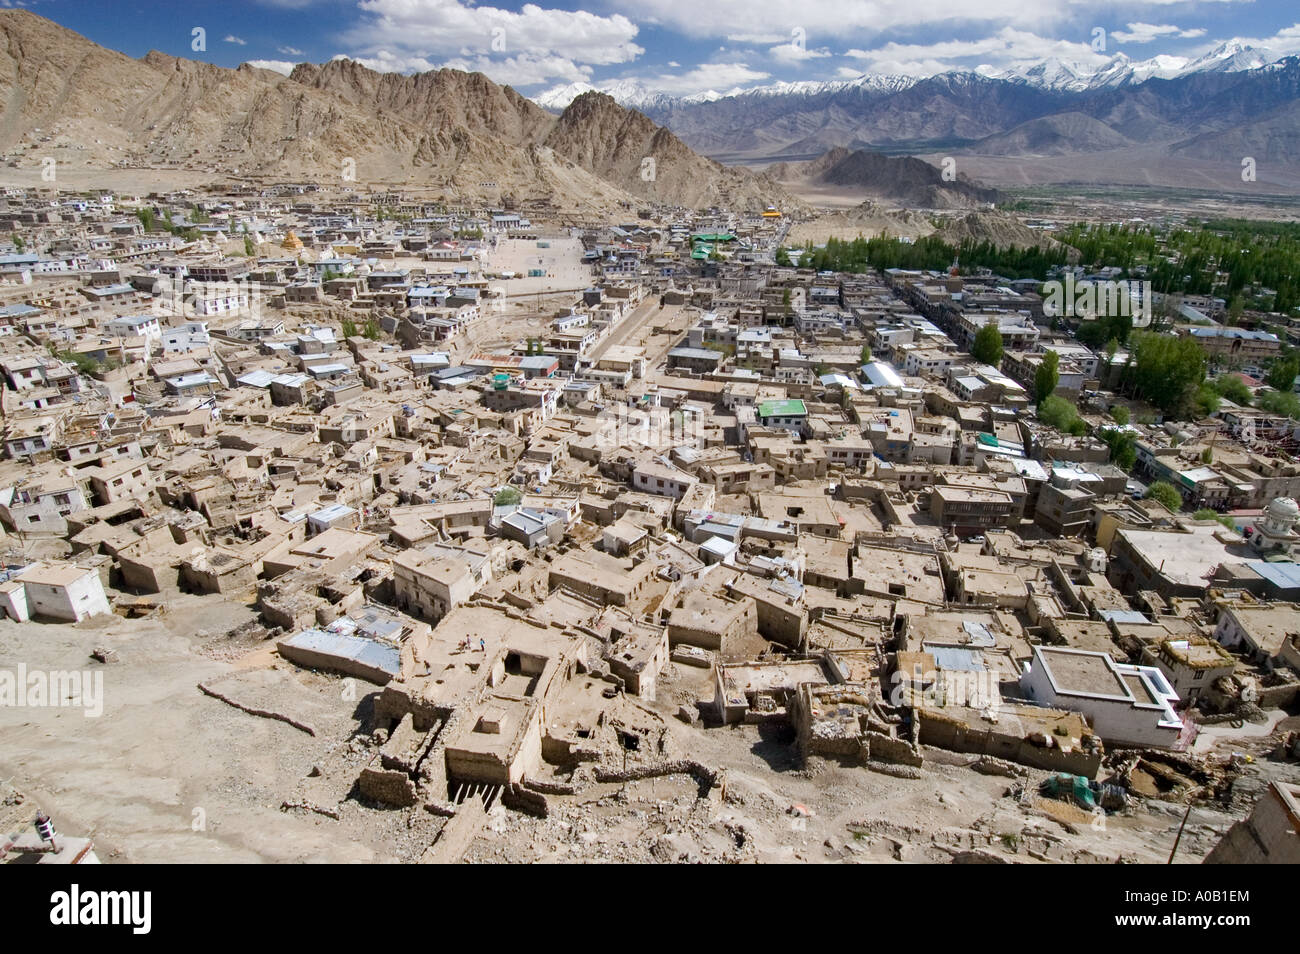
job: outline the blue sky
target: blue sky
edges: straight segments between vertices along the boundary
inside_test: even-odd
[[[562,5],[454,0],[198,0],[186,3],[149,0],[0,0],[2,6],[23,6],[107,46],[137,57],[152,49],[232,67],[247,61],[287,72],[293,63],[348,56],[376,69],[407,72],[444,66],[481,71],[528,94],[572,82],[600,84],[623,79],[676,95],[789,81],[847,78],[867,72],[925,75],[956,68],[1004,69],[1050,57],[1094,67],[1119,52],[1136,61],[1160,55],[1195,57],[1225,40],[1239,38],[1280,55],[1300,52],[1300,7],[1284,0],[1151,0],[1147,2],[1087,3],[1065,0],[590,0],[583,9]],[[206,30],[206,50],[193,50],[193,28]],[[1100,28],[1105,49],[1096,49]]]

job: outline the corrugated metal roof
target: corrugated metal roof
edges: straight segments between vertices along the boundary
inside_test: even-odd
[[[923,644],[923,648],[933,656],[939,669],[950,671],[982,672],[987,669],[983,656],[982,650],[959,647],[937,646]]]
[[[287,645],[349,660],[353,660],[395,676],[400,673],[400,650],[366,638],[329,632],[316,629],[307,629],[284,641]]]
[[[1300,565],[1293,562],[1274,562],[1255,560],[1246,562],[1246,566],[1275,586],[1282,589],[1300,588]]]

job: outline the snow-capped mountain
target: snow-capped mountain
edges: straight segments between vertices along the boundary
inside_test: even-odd
[[[915,77],[878,74],[865,74],[848,80],[779,82],[747,88],[738,87],[725,92],[710,90],[682,97],[653,92],[635,81],[621,80],[595,85],[577,82],[555,87],[530,97],[535,103],[550,111],[561,111],[582,93],[595,90],[609,94],[621,105],[649,113],[662,112],[678,106],[715,101],[733,97],[761,97],[810,96],[856,89],[872,92],[898,92],[917,82]]]
[[[1120,52],[1098,66],[1089,66],[1075,62],[1067,62],[1053,58],[1004,70],[980,69],[981,74],[993,79],[1024,82],[1037,88],[1059,91],[1081,92],[1092,89],[1109,88],[1140,83],[1154,77],[1172,78],[1181,74],[1189,64],[1188,58],[1163,55],[1148,60],[1134,61]]]
[[[711,90],[679,97],[660,92],[653,92],[635,81],[619,80],[597,85],[579,82],[558,86],[531,97],[534,102],[545,109],[557,112],[564,110],[572,101],[585,92],[596,91],[607,93],[623,106],[645,112],[652,112],[671,108],[677,105],[715,101],[729,95],[736,95],[740,90],[723,93]]]
[[[987,79],[1019,82],[1040,89],[1062,92],[1076,92],[1141,84],[1152,78],[1169,79],[1204,72],[1230,73],[1257,69],[1277,59],[1273,54],[1235,39],[1226,42],[1194,60],[1187,57],[1163,54],[1137,61],[1120,52],[1095,65],[1066,61],[1054,57],[1001,69],[980,65],[973,72]],[[682,97],[654,91],[634,80],[619,80],[593,85],[582,81],[555,87],[530,97],[539,105],[551,111],[562,111],[576,97],[593,89],[610,94],[620,105],[659,116],[677,107],[732,98],[812,97],[855,90],[866,93],[898,93],[920,82],[919,77],[866,73],[847,80],[778,82],[721,92],[710,90]],[[940,76],[955,76],[967,71],[954,70]]]
[[[1224,43],[1190,63],[1181,73],[1186,74],[1201,72],[1237,72],[1259,68],[1271,62],[1276,58],[1267,51],[1244,44],[1235,39]]]
[[[981,67],[980,73],[991,78],[1025,82],[1038,88],[1073,92],[1138,84],[1152,78],[1170,79],[1202,72],[1238,72],[1260,68],[1276,58],[1265,51],[1232,39],[1194,60],[1182,56],[1160,55],[1146,60],[1134,61],[1121,52],[1099,65],[1093,66],[1051,58],[1001,71]]]
[[[907,88],[918,81],[915,77],[886,74],[873,74],[865,73],[857,77],[845,80],[780,82],[758,86],[728,94],[734,96],[772,97],[789,95],[804,96],[814,96],[826,93],[837,93],[855,89],[871,92],[896,92]]]

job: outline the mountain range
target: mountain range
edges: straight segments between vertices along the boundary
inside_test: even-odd
[[[954,71],[923,78],[869,75],[826,83],[790,83],[677,99],[641,95],[644,91],[622,86],[616,94],[677,134],[689,147],[725,162],[759,164],[770,161],[813,159],[832,147],[932,156],[951,155],[1019,160],[1088,155],[1088,168],[1068,163],[1012,164],[1017,177],[1029,170],[1064,181],[1105,180],[1110,170],[1122,168],[1140,182],[1178,186],[1188,184],[1186,162],[1222,164],[1214,182],[1240,187],[1240,161],[1245,156],[1286,170],[1300,188],[1300,57],[1281,57],[1232,41],[1192,61],[1166,56],[1135,62],[1120,54],[1094,70],[1052,59],[1009,71]],[[537,97],[548,108],[560,107],[567,92]]]
[[[1135,62],[1125,54],[1118,53],[1099,66],[1089,66],[1053,57],[999,71],[988,67],[975,68],[974,72],[992,79],[1024,82],[1035,87],[1076,91],[1136,84],[1151,78],[1172,78],[1202,72],[1235,72],[1256,69],[1282,58],[1238,40],[1231,40],[1194,59],[1163,54]],[[776,82],[722,92],[712,90],[681,96],[655,91],[633,80],[615,80],[595,86],[581,81],[553,87],[530,98],[549,111],[560,112],[578,95],[594,90],[608,93],[624,106],[642,110],[667,110],[674,107],[749,95],[760,97],[830,93],[859,88],[895,93],[921,81],[919,76],[865,73],[855,78],[826,81]]]
[[[839,205],[866,199],[913,206],[974,208],[989,200],[970,176],[994,185],[1059,181],[1207,187],[1242,192],[1241,164],[1247,156],[1258,164],[1261,180],[1300,190],[1300,57],[1276,58],[1241,44],[1227,44],[1189,63],[1165,56],[1135,63],[1119,55],[1097,70],[1051,60],[999,74],[967,70],[922,78],[868,75],[829,83],[803,82],[678,98],[625,83],[606,92],[572,85],[536,102],[479,74],[443,69],[412,75],[377,72],[349,59],[297,66],[289,76],[245,64],[234,70],[154,52],[137,59],[107,49],[30,11],[3,9],[0,13],[0,163],[38,180],[42,162],[53,157],[61,169],[149,171],[157,182],[231,177],[355,181],[489,204],[539,202],[585,214],[659,202],[678,206],[806,209],[803,199],[840,188]],[[933,167],[951,155],[961,171],[956,181],[936,185]],[[796,166],[839,148],[816,169]],[[930,169],[895,157],[925,157]],[[776,162],[775,175],[755,170]]]
[[[481,74],[444,69],[413,75],[378,73],[348,59],[297,66],[289,77],[249,65],[232,70],[151,51],[139,60],[107,49],[46,19],[24,11],[3,9],[0,13],[0,148],[10,168],[37,168],[46,156],[65,168],[185,170],[211,176],[330,180],[445,190],[448,199],[497,203],[507,197],[581,211],[624,208],[650,201],[692,207],[762,208],[772,201],[795,209],[801,205],[768,177],[701,157],[671,132],[600,92],[577,96],[557,118],[507,86],[499,86]]]

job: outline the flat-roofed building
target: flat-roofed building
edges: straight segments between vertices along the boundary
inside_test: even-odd
[[[0,606],[10,618],[22,622],[35,618],[45,618],[63,621],[78,622],[95,615],[110,614],[111,610],[99,574],[96,570],[73,564],[38,562],[30,565],[0,585]]]
[[[653,564],[647,561],[631,563],[596,550],[567,552],[549,566],[549,584],[552,588],[562,586],[595,600],[618,606],[629,606],[635,602],[653,575]]]
[[[941,527],[960,534],[977,533],[995,527],[1014,528],[1016,524],[1016,507],[1012,496],[1007,492],[943,485],[937,485],[930,489],[930,514]]]
[[[393,558],[394,600],[399,608],[435,623],[457,606],[467,601],[483,586],[492,579],[492,564],[486,552],[436,542],[419,550],[406,550]]]
[[[1041,705],[1081,712],[1086,716],[1099,737],[1110,745],[1141,747],[1176,748],[1184,726],[1172,706],[1179,698],[1161,671],[1157,667],[1116,663],[1107,653],[1035,645],[1033,656],[1020,680],[1020,691],[1029,699]]]
[[[1180,700],[1191,703],[1218,679],[1232,674],[1237,662],[1220,644],[1201,636],[1163,639],[1156,647],[1147,647],[1143,653],[1143,663],[1154,665],[1163,671]]]
[[[1226,605],[1221,607],[1214,634],[1221,645],[1243,653],[1259,661],[1278,661],[1284,658],[1297,659],[1297,644],[1300,640],[1300,606],[1289,603],[1270,603],[1266,604]]]

